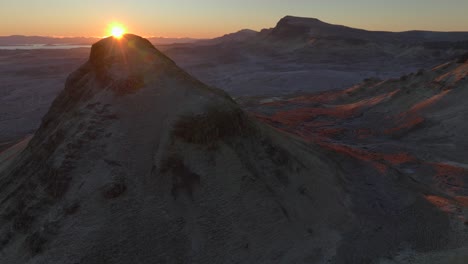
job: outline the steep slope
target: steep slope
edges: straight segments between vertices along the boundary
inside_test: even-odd
[[[460,218],[460,211],[439,210],[440,202],[456,209],[450,196],[399,171],[397,167],[383,166],[377,161],[359,159],[362,155],[325,139],[311,144],[283,134],[251,118],[224,92],[207,86],[190,76],[146,40],[134,35],[126,35],[120,40],[108,38],[93,45],[89,61],[69,76],[64,89],[54,102],[34,137],[6,151],[7,157],[0,155],[0,161],[8,160],[0,166],[0,255],[5,263],[374,263],[396,260],[407,251],[412,258],[459,250],[466,243],[466,228]],[[271,124],[286,130],[276,121]]]
[[[258,105],[254,103],[251,110],[259,113],[259,117],[273,124],[281,124],[283,129],[303,136],[309,140],[324,140],[339,141],[351,144],[392,144],[412,150],[415,155],[419,155],[421,159],[438,161],[445,160],[462,164],[468,161],[462,151],[468,146],[464,133],[466,129],[465,119],[468,109],[462,98],[466,98],[468,90],[467,86],[468,64],[465,57],[458,60],[447,63],[434,68],[429,71],[421,71],[403,76],[399,79],[379,80],[371,79],[345,90],[311,94],[267,101]]]
[[[52,104],[39,129],[26,147],[0,174],[0,248],[2,263],[241,263],[302,262],[306,259],[325,261],[333,258],[351,214],[345,204],[346,198],[337,172],[329,161],[315,150],[252,120],[222,91],[207,87],[180,69],[146,40],[133,35],[125,35],[121,40],[107,38],[93,45],[89,61],[69,76],[64,89]]]
[[[382,80],[368,80],[345,90],[335,91],[284,98],[257,98],[243,102],[252,112],[256,113],[258,118],[282,130],[298,135],[306,140],[321,145],[340,160],[343,170],[347,172],[347,178],[355,172],[376,189],[380,188],[379,179],[387,179],[393,177],[409,179],[418,186],[426,199],[452,220],[452,229],[459,231],[461,244],[461,251],[444,251],[436,253],[432,252],[430,256],[412,255],[411,251],[403,250],[399,264],[413,259],[413,263],[430,263],[429,258],[438,263],[465,263],[468,258],[466,253],[468,224],[468,159],[466,153],[468,143],[465,136],[468,107],[464,100],[468,95],[468,64],[466,55],[454,61],[449,62],[429,70],[406,75],[398,79]],[[389,206],[385,202],[379,205],[384,210],[388,210]],[[373,168],[373,172],[364,172],[365,167]],[[436,217],[435,213],[424,221],[430,221]],[[348,159],[359,162],[360,166]],[[434,230],[439,225],[432,225]],[[395,263],[390,260],[384,263]]]

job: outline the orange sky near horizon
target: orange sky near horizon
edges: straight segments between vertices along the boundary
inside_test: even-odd
[[[235,1],[221,0],[133,0],[83,0],[79,1],[49,0],[2,0],[0,7],[0,35],[80,36],[95,37],[107,36],[109,25],[115,21],[126,26],[128,32],[148,37],[152,36],[208,38],[219,36],[246,28],[257,30],[274,27],[279,19],[287,15],[292,15],[317,18],[325,22],[372,30],[402,31],[415,29],[441,31],[468,31],[468,17],[465,13],[468,8],[468,1],[464,0],[405,0],[384,1],[376,0],[292,0],[288,1],[272,0],[239,0]]]

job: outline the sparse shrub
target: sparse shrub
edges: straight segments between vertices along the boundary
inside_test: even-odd
[[[468,52],[466,53],[462,55],[461,55],[457,61],[457,63],[466,63],[468,60]]]
[[[33,256],[34,255],[41,253],[44,249],[45,244],[52,239],[52,237],[56,235],[58,232],[59,226],[58,222],[53,221],[55,222],[50,222],[43,225],[41,229],[27,236],[25,242],[27,247]]]
[[[174,155],[171,155],[162,161],[161,165],[160,170],[162,173],[173,172],[178,170],[185,166],[181,158],[180,157],[173,154]]]
[[[71,178],[67,175],[70,169],[71,164],[64,164],[64,170],[58,169],[50,168],[43,179],[42,179],[45,183],[46,191],[52,198],[56,199],[62,197],[68,190]]]
[[[13,233],[10,231],[3,233],[2,236],[0,238],[0,250],[4,247],[10,242],[13,237]]]
[[[283,149],[279,147],[274,145],[270,140],[266,139],[262,139],[261,142],[264,147],[266,153],[272,160],[275,164],[280,165],[286,165],[290,162],[290,158],[289,153],[288,153]]]
[[[73,203],[67,206],[65,206],[64,211],[65,215],[72,215],[74,214],[79,210],[80,206],[79,202],[73,202]]]
[[[124,193],[126,192],[127,188],[124,177],[120,177],[116,179],[111,183],[109,185],[105,186],[102,193],[105,198],[108,199],[112,199],[116,198],[120,196]]]
[[[382,80],[376,77],[368,77],[370,78],[365,78],[363,81],[363,82],[368,83],[374,83],[379,82]]]
[[[419,69],[416,74],[416,76],[421,76],[425,74],[425,70],[423,69]]]
[[[13,223],[13,229],[17,231],[21,231],[23,232],[28,230],[31,226],[34,220],[34,217],[25,212],[21,212],[14,218]]]
[[[117,161],[106,159],[104,159],[104,162],[110,166],[115,167],[122,167],[121,163]]]
[[[34,232],[34,233],[27,237],[26,239],[26,243],[31,253],[31,254],[35,255],[42,252],[44,244],[47,242],[46,238],[42,236],[40,232]]]
[[[169,172],[173,174],[173,184],[171,192],[175,200],[176,199],[180,190],[185,190],[190,197],[193,197],[193,193],[195,185],[200,183],[200,176],[189,169],[185,165],[182,159],[176,155],[172,155],[162,161],[161,168],[161,172],[165,173]]]
[[[128,94],[134,93],[144,86],[144,78],[141,76],[131,76],[124,80],[117,80],[113,82],[110,89],[114,91],[116,94],[120,96]]]
[[[98,102],[95,102],[97,103],[93,103],[86,105],[87,110],[88,109],[93,109],[100,105],[102,103]]]
[[[234,136],[242,136],[252,132],[253,127],[248,118],[240,109],[236,108],[226,109],[222,106],[216,107],[213,106],[206,110],[204,114],[187,116],[182,117],[175,123],[172,135],[189,143],[209,146],[213,146],[218,141]]]
[[[304,186],[302,186],[298,188],[299,193],[303,195],[306,194],[307,190],[308,189]]]
[[[400,77],[400,81],[407,81],[409,77],[407,76],[409,75],[404,75]]]
[[[61,129],[59,129],[49,137],[49,140],[44,143],[41,144],[41,147],[45,152],[50,153],[56,149],[65,139],[66,138],[65,131]],[[46,127],[48,123],[49,125],[48,121],[46,121],[42,124]]]

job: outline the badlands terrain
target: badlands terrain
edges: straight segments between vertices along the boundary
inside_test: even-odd
[[[246,30],[211,40],[154,47],[147,39],[128,34],[121,39],[108,38],[98,41],[91,49],[0,51],[1,104],[0,135],[0,258],[7,263],[395,263],[468,263],[468,170],[466,130],[468,76],[467,33],[408,32],[398,33],[366,31],[328,24],[315,19],[285,17],[273,28],[257,32]]]

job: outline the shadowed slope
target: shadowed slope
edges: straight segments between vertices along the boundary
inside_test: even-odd
[[[341,190],[339,175],[329,162],[316,151],[291,138],[284,136],[250,119],[225,92],[206,86],[180,69],[146,40],[134,35],[125,35],[120,41],[109,37],[93,45],[89,61],[69,76],[64,89],[52,104],[39,129],[28,145],[0,175],[0,249],[2,260],[11,263],[196,263],[236,262],[249,263],[293,262],[305,259],[323,260],[332,259],[340,239],[340,234],[346,227],[349,212],[344,203],[346,195]]]

